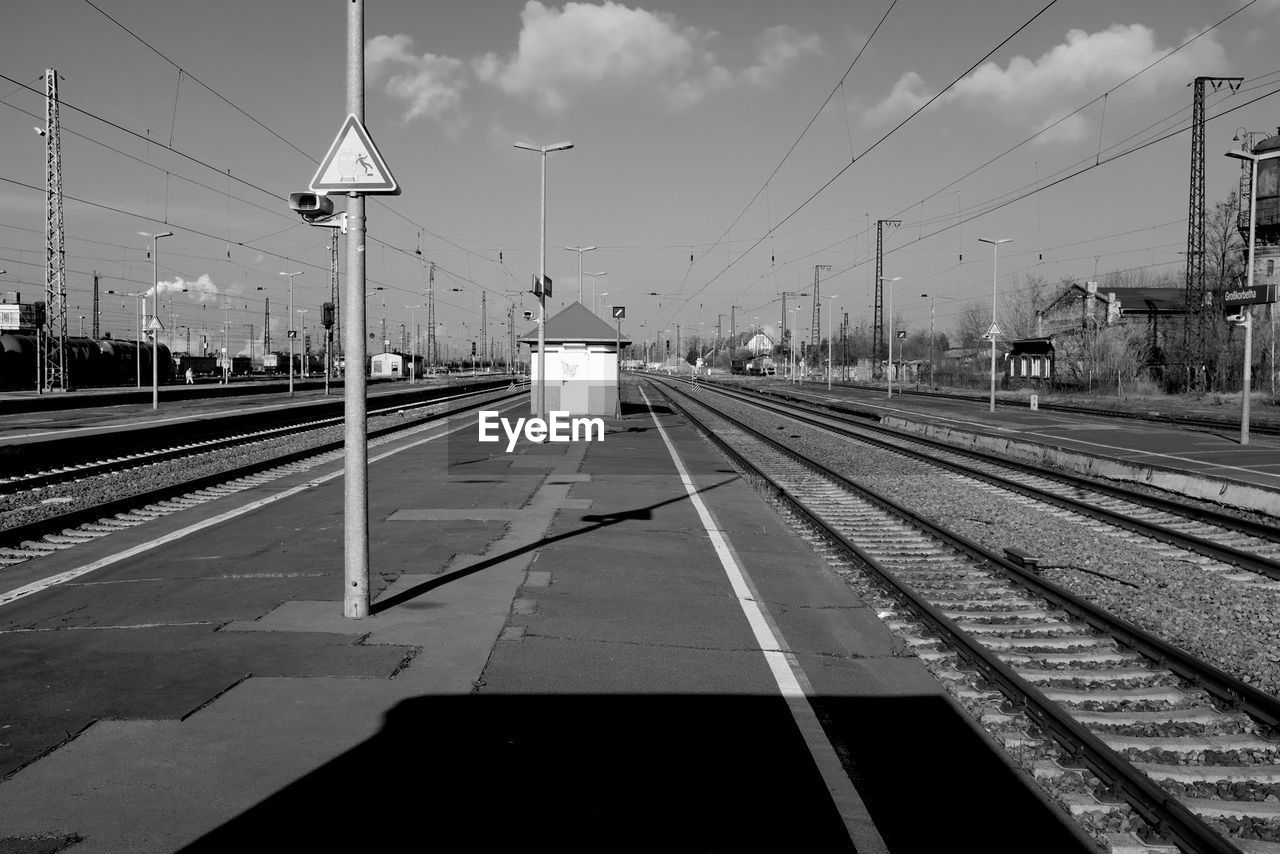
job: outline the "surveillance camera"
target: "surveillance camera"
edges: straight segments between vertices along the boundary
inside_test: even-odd
[[[33,131],[37,133],[37,135],[42,136],[46,136],[46,130],[43,128],[37,126],[33,126]]]
[[[326,196],[308,192],[290,193],[289,200],[290,207],[306,220],[316,220],[332,215],[333,211],[333,201]]]
[[[1235,314],[1229,315],[1225,318],[1227,322],[1234,323],[1241,323],[1244,321],[1244,317],[1243,312],[1239,314]]]

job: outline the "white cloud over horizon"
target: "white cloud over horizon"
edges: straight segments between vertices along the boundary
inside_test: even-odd
[[[1141,24],[1115,25],[1091,34],[1077,28],[1067,32],[1065,39],[1034,60],[1015,55],[1004,68],[994,61],[984,63],[960,81],[939,100],[1026,120],[1038,131],[1079,105],[1079,99],[1119,84],[1165,55],[1171,48],[1158,46],[1153,29]],[[1210,33],[1149,68],[1126,87],[1125,92],[1148,96],[1173,82],[1180,87],[1195,76],[1220,72],[1225,66],[1225,51]],[[921,106],[936,93],[916,71],[902,73],[889,95],[862,113],[865,123],[877,124],[900,118]],[[1047,137],[1060,142],[1076,141],[1087,136],[1089,121],[1078,114],[1052,130]]]
[[[798,60],[823,52],[820,38],[785,25],[769,27],[753,42],[751,62],[735,72],[724,66],[710,47],[719,37],[718,32],[681,24],[673,14],[654,12],[608,0],[601,3],[568,2],[559,7],[528,0],[521,11],[521,29],[515,49],[506,57],[492,51],[465,62],[458,58],[415,52],[412,38],[404,34],[375,36],[366,45],[366,63],[371,80],[385,79],[388,94],[407,103],[404,122],[420,118],[459,122],[469,72],[479,81],[514,98],[531,99],[538,109],[555,115],[568,109],[574,100],[595,93],[621,94],[658,93],[658,99],[674,110],[686,109],[712,94],[738,85],[759,88],[772,87]]]
[[[413,50],[413,38],[404,34],[375,36],[366,43],[366,72],[371,81],[377,81],[385,77],[385,88],[388,94],[408,104],[403,120],[405,124],[419,117],[448,121],[455,126],[464,120],[459,112],[463,93],[468,84],[462,75],[466,63],[459,59],[427,53],[418,54]]]

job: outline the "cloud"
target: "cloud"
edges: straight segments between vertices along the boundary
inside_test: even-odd
[[[1092,123],[1082,113],[1075,113],[1064,117],[1059,114],[1052,115],[1033,129],[1038,135],[1035,140],[1035,145],[1066,144],[1073,144],[1094,136]]]
[[[911,113],[929,100],[935,94],[928,90],[922,77],[914,71],[908,71],[899,78],[890,94],[878,104],[865,110],[863,114],[864,120],[871,124],[877,124]]]
[[[202,302],[208,302],[218,297],[220,293],[219,287],[214,283],[208,274],[202,274],[196,279],[192,280],[179,277],[167,281],[163,280],[158,283],[158,292],[162,297],[166,293],[177,293],[187,289],[190,296],[183,299],[192,299]],[[148,293],[155,289],[149,289]]]
[[[784,26],[769,29],[757,40],[755,62],[736,74],[719,63],[710,46],[718,34],[679,24],[674,15],[652,12],[607,0],[599,5],[572,1],[560,8],[529,0],[521,12],[522,27],[515,52],[505,59],[493,52],[472,59],[471,66],[478,79],[514,97],[530,97],[539,108],[552,113],[564,112],[575,98],[594,91],[626,92],[659,89],[673,108],[682,109],[738,83],[756,86],[770,85],[796,60],[819,49],[819,40]]]
[[[742,71],[740,76],[744,81],[757,86],[769,86],[782,76],[788,66],[808,53],[821,53],[820,39],[815,35],[803,35],[787,25],[771,27],[757,41],[757,62]]]
[[[996,62],[986,62],[957,83],[939,102],[957,103],[1020,117],[1061,113],[1078,105],[1081,98],[1096,95],[1138,73],[1170,50],[1157,44],[1154,32],[1143,24],[1115,25],[1092,34],[1075,28],[1067,33],[1065,40],[1034,60],[1017,55],[1003,68]],[[1183,84],[1198,74],[1211,74],[1225,68],[1225,51],[1210,33],[1148,69],[1124,91],[1147,95],[1173,83]],[[918,108],[929,95],[922,77],[910,71],[899,79],[890,95],[864,113],[867,122],[882,122]],[[1073,120],[1070,130],[1078,133],[1085,124]]]
[[[385,88],[389,95],[408,103],[403,119],[406,123],[421,117],[442,121],[455,129],[466,123],[461,111],[462,94],[468,84],[462,75],[466,64],[460,59],[428,53],[416,54],[413,49],[413,38],[404,34],[376,36],[367,42],[365,56],[367,76],[370,82],[376,82],[385,77]]]

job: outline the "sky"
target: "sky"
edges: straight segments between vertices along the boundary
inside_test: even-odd
[[[547,273],[555,283],[549,314],[579,298],[578,254],[563,247],[585,246],[583,302],[626,306],[623,333],[637,341],[703,334],[758,325],[777,335],[783,291],[811,293],[815,266],[822,264],[823,338],[831,305],[855,327],[872,322],[876,220],[901,220],[884,231],[884,267],[899,328],[949,330],[967,303],[1023,288],[1027,278],[1086,280],[1115,271],[1180,280],[1187,238],[1193,77],[1242,77],[1242,85],[1207,91],[1205,175],[1209,207],[1238,185],[1239,163],[1224,156],[1238,128],[1274,133],[1280,121],[1280,66],[1274,55],[1280,0],[1031,0],[794,0],[704,0],[664,4],[365,0],[366,125],[403,193],[368,201],[368,328],[400,342],[400,325],[425,327],[428,262],[435,262],[438,340],[456,353],[481,336],[481,293],[492,338],[504,338],[509,306],[522,335],[539,253],[539,157],[513,143],[575,145],[547,156]],[[11,10],[0,39],[0,289],[37,300],[44,286],[44,138],[44,69],[59,72],[69,333],[91,328],[93,273],[100,275],[102,330],[127,338],[137,322],[137,297],[153,283],[147,233],[174,231],[157,245],[162,322],[179,337],[231,325],[233,351],[260,350],[267,298],[276,350],[283,341],[291,270],[299,322],[314,327],[329,292],[328,229],[308,227],[288,209],[287,194],[305,189],[346,116],[346,3],[335,0],[44,0]],[[787,301],[807,331],[812,296]],[[997,258],[978,237],[1009,239]]]

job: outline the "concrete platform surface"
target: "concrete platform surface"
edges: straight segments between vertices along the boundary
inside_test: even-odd
[[[0,656],[7,664],[0,702],[0,851],[136,852],[265,850],[518,848],[522,850],[830,851],[1017,850],[1028,837],[1043,851],[1080,850],[1078,837],[1014,773],[915,659],[904,656],[880,621],[711,446],[665,407],[642,408],[632,386],[627,413],[599,443],[517,449],[515,456],[475,441],[475,423],[426,430],[370,453],[370,562],[376,599],[370,618],[342,618],[342,485],[333,463],[35,561],[0,581],[0,590],[93,564],[101,567],[0,608]],[[993,802],[1000,804],[1000,838],[967,833]],[[668,440],[689,475],[678,474]]]

